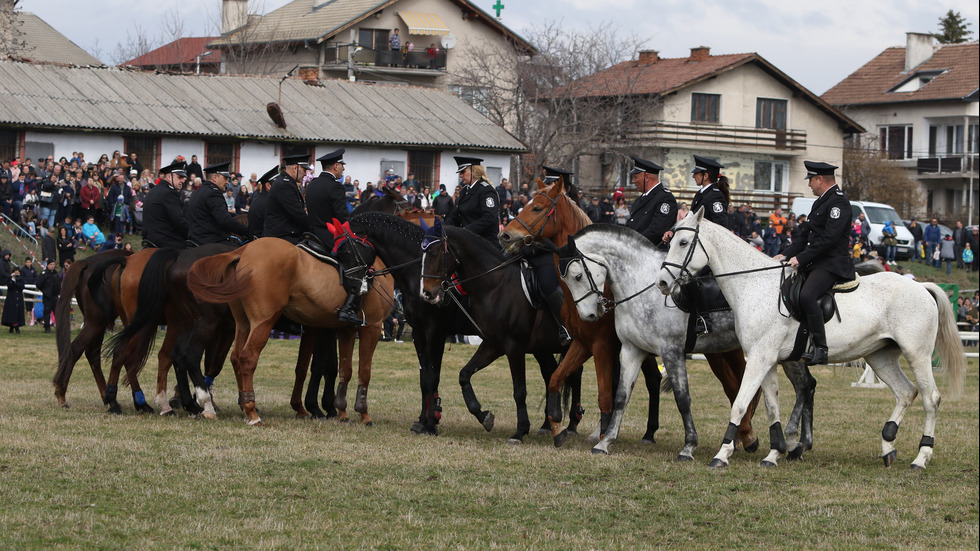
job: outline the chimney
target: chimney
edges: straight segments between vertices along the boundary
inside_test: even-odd
[[[640,50],[639,53],[639,57],[638,61],[639,65],[649,65],[653,64],[659,60],[659,52],[655,50]]]
[[[691,52],[690,56],[689,61],[694,62],[702,61],[707,60],[710,56],[710,47],[704,46],[699,46],[697,47],[691,48]]]
[[[226,35],[245,26],[248,22],[248,0],[222,0],[222,21],[221,34]]]
[[[933,54],[933,35],[926,33],[906,32],[907,42],[905,56],[905,71],[909,71],[913,69],[931,58]]]

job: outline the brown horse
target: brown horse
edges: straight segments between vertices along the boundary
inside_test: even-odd
[[[561,282],[565,298],[562,313],[564,322],[575,338],[569,351],[552,377],[548,389],[549,403],[556,404],[555,398],[570,373],[579,368],[590,355],[594,357],[597,376],[599,408],[605,416],[611,411],[613,392],[611,381],[613,377],[612,370],[619,352],[621,344],[615,332],[614,313],[607,314],[595,322],[585,322],[578,316],[566,284]],[[547,187],[539,179],[538,189],[518,216],[506,226],[499,236],[499,241],[507,252],[516,252],[521,246],[547,238],[560,247],[566,245],[569,237],[591,222],[566,194],[563,178]],[[730,352],[705,354],[713,372],[721,382],[727,397],[732,401],[737,395],[745,367],[744,355],[740,349]],[[739,439],[744,449],[753,453],[758,447],[758,439],[753,433],[751,420],[759,398],[756,394],[739,428]],[[557,445],[562,437],[559,427],[553,426]],[[559,261],[556,254],[555,265],[557,270]],[[605,289],[605,294],[609,299],[609,290]],[[556,410],[552,407],[550,413]]]
[[[357,329],[338,322],[337,313],[347,295],[338,271],[283,240],[275,238],[261,238],[232,252],[198,260],[188,272],[188,286],[198,300],[230,306],[236,325],[235,341],[231,357],[239,388],[239,402],[250,426],[262,423],[256,409],[253,379],[259,357],[269,338],[271,329],[282,314],[305,326],[339,329],[341,385],[337,393],[338,411],[346,402],[346,384],[352,373],[352,353]],[[360,330],[358,384],[354,410],[362,415],[361,423],[372,424],[367,410],[367,394],[372,357],[381,333],[381,322],[392,309],[393,281],[389,275],[374,278],[368,289],[369,273],[364,267],[346,271],[345,277],[362,282],[364,326]],[[375,259],[371,246],[355,239],[346,239],[337,250],[343,266],[373,266],[376,271],[384,268],[383,263]],[[294,388],[294,401],[298,392]]]

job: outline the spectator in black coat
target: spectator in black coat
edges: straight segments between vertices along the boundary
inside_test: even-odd
[[[51,315],[57,302],[60,291],[61,283],[61,277],[56,268],[57,264],[53,258],[47,260],[46,267],[38,279],[37,286],[38,290],[42,292],[43,308],[43,321],[45,333],[51,333]]]
[[[0,317],[0,323],[9,327],[9,333],[20,333],[20,327],[25,324],[25,311],[23,294],[24,284],[21,272],[20,267],[14,267],[9,275],[3,280],[3,284],[7,286],[7,290],[2,313]]]

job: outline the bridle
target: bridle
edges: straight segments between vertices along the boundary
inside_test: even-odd
[[[682,263],[678,264],[666,261],[662,263],[661,268],[665,270],[680,284],[684,284],[699,277],[689,271],[688,266],[693,258],[695,250],[695,246],[700,247],[704,253],[706,258],[708,258],[708,254],[699,238],[700,224],[698,224],[693,227],[679,227],[674,229],[675,239],[678,232],[685,231],[690,231],[694,233],[693,239]],[[674,273],[670,268],[675,268],[679,269],[679,274]]]
[[[533,196],[544,195],[551,203],[550,208],[546,209],[532,221],[530,225],[524,222],[519,215],[513,219],[524,228],[527,233],[523,240],[525,246],[529,246],[541,236],[550,218],[551,219],[556,233],[558,229],[558,221],[556,216],[552,216],[557,212],[557,205],[559,200],[563,194],[559,193],[557,197],[553,198],[545,192],[547,190],[540,190]],[[541,226],[533,233],[531,228],[537,226],[540,220]]]
[[[582,296],[578,298],[572,297],[574,304],[578,304],[592,295],[597,295],[596,299],[600,317],[612,309],[615,305],[613,301],[605,297],[602,290],[600,290],[590,269],[585,261],[586,259],[605,268],[609,274],[609,268],[603,263],[578,251],[577,254],[565,263],[559,275],[564,279],[573,263],[580,262],[587,279],[589,286],[589,290]]]

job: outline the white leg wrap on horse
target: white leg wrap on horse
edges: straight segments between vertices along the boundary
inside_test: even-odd
[[[595,444],[600,441],[601,433],[601,425],[597,425],[594,431],[588,436],[587,441],[590,444]]]
[[[735,450],[734,442],[727,443],[723,443],[719,451],[714,459],[718,459],[727,465],[729,463],[729,459]]]
[[[256,419],[252,420],[248,420],[247,423],[250,426],[254,426],[262,423],[261,419],[257,417]]]
[[[210,392],[205,388],[199,387],[195,387],[195,398],[197,402],[204,410],[202,416],[208,419],[215,419],[217,418],[211,398]]]
[[[170,407],[166,392],[163,391],[156,394],[155,401],[156,404],[160,410],[160,416],[165,415],[173,410]]]
[[[896,450],[896,448],[893,442],[889,442],[882,439],[882,457],[886,456],[890,453]]]
[[[775,449],[771,449],[769,454],[763,459],[762,464],[769,466],[775,466],[778,464],[778,460],[780,455],[779,451]]]
[[[919,452],[915,460],[913,461],[912,466],[924,469],[931,458],[934,451],[934,447],[924,446],[919,448]]]

